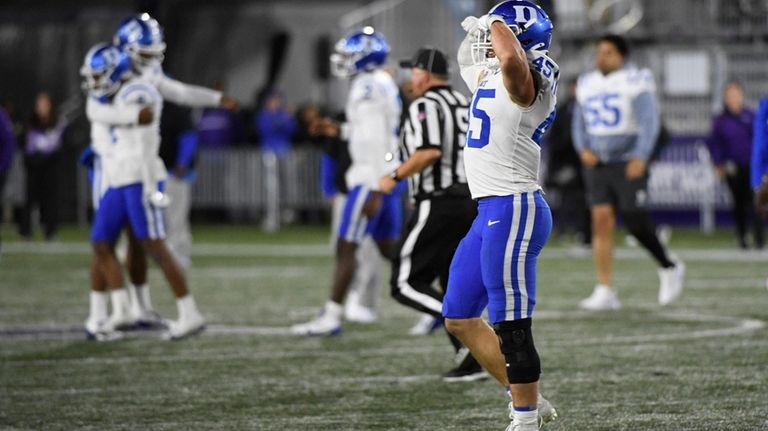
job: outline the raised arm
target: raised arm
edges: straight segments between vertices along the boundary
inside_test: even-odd
[[[225,105],[231,100],[218,91],[203,87],[183,83],[166,76],[163,76],[157,87],[163,97],[170,101],[181,105],[193,107],[216,107],[221,105]]]
[[[528,63],[526,54],[517,38],[508,25],[498,16],[491,15],[486,18],[491,34],[491,42],[494,52],[500,63],[504,85],[513,102],[527,108],[533,104],[536,94],[536,85]]]
[[[143,108],[137,105],[117,107],[109,103],[102,103],[89,96],[86,105],[86,112],[87,118],[91,121],[107,124],[114,126],[126,126],[140,124],[147,124],[151,122],[153,114],[151,108]]]

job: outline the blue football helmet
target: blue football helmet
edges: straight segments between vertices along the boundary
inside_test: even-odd
[[[113,94],[119,89],[121,82],[127,79],[131,76],[131,62],[129,57],[119,48],[105,43],[100,43],[91,48],[86,55],[80,73],[84,80],[83,87],[93,96],[98,98],[107,97]]]
[[[162,29],[158,22],[146,13],[140,15],[128,17],[124,19],[119,23],[117,31],[114,37],[114,44],[124,50],[131,58],[136,66],[143,67],[156,62],[161,63],[163,59],[166,46]]]
[[[537,51],[548,52],[551,43],[553,24],[545,11],[539,6],[527,0],[507,0],[493,7],[487,14],[500,16],[515,34],[525,51]],[[490,65],[498,62],[495,58],[489,57],[488,51],[492,49],[490,38],[490,32],[478,32],[476,43],[472,43],[472,52],[474,64]]]
[[[369,71],[379,67],[385,64],[390,48],[386,40],[382,34],[374,31],[371,27],[366,27],[365,29],[353,32],[341,39],[335,46],[335,52],[330,56],[331,66],[331,71],[335,76],[344,78],[352,76],[363,71]]]

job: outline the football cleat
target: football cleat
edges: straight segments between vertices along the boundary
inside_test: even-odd
[[[543,425],[558,419],[558,414],[556,410],[552,404],[540,394],[538,394],[537,406],[539,417],[539,425],[540,429]]]
[[[420,336],[429,335],[444,325],[442,319],[433,316],[429,314],[424,314],[415,325],[409,329],[409,335],[416,336]]]
[[[685,273],[685,265],[680,261],[676,261],[674,267],[659,269],[660,286],[658,296],[659,303],[663,306],[671,303],[678,299],[682,292]]]
[[[88,340],[104,342],[105,341],[112,341],[122,339],[124,335],[120,332],[115,330],[109,325],[108,320],[104,320],[96,321],[89,319],[84,324],[86,339]]]
[[[205,320],[201,315],[197,314],[190,317],[182,318],[176,321],[167,321],[168,330],[164,337],[165,339],[174,341],[200,334],[205,330],[206,326]]]
[[[551,403],[539,393],[537,400],[537,404],[538,418],[534,428],[530,428],[538,430],[546,424],[558,419],[558,413]],[[506,430],[512,430],[516,431],[521,430],[526,430],[532,425],[528,424],[523,425],[521,424],[516,426],[523,426],[523,428],[515,428],[514,404],[511,401],[508,406],[509,410],[508,418],[512,421]]]
[[[612,310],[616,310],[620,309],[621,305],[615,292],[609,287],[602,285],[597,285],[590,296],[579,303],[579,307],[585,310],[595,311]]]
[[[457,367],[441,375],[443,381],[448,383],[461,382],[467,382],[483,380],[489,378],[490,376],[470,353],[466,347],[462,347],[457,354]]]
[[[348,299],[345,306],[344,314],[347,321],[366,324],[373,323],[378,320],[377,312],[372,308],[366,307],[359,304],[356,300]]]
[[[108,321],[108,325],[115,330],[127,330],[135,328],[137,324],[137,321],[131,313],[123,310],[116,310],[109,316]]]
[[[341,334],[342,329],[340,320],[329,315],[329,313],[323,312],[316,318],[306,323],[294,325],[290,329],[292,334],[296,335],[311,336],[333,336]]]
[[[164,319],[154,310],[132,310],[132,313],[136,321],[136,326],[140,329],[168,329],[168,322]]]

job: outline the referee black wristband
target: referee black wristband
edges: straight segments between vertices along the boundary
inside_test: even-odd
[[[398,176],[397,172],[397,168],[390,173],[390,178],[391,178],[396,182],[398,182],[402,179]]]

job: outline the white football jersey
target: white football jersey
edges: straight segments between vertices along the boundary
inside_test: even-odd
[[[117,110],[126,110],[136,106],[142,107],[151,106],[155,114],[152,123],[145,125],[110,126],[110,131],[112,144],[108,152],[102,155],[102,165],[105,172],[105,178],[111,187],[119,187],[141,182],[155,182],[163,180],[168,176],[162,160],[158,156],[160,141],[159,118],[162,111],[162,98],[155,87],[148,82],[137,79],[131,79],[123,85],[114,97],[112,103]]]
[[[469,126],[464,154],[465,169],[472,197],[502,196],[534,191],[540,189],[538,182],[540,159],[540,139],[554,120],[559,69],[556,63],[542,52],[528,52],[528,58],[538,91],[532,105],[527,108],[521,107],[512,101],[504,85],[500,68],[479,68],[475,66],[462,67],[462,76],[474,92],[470,108]]]
[[[156,63],[140,69],[140,79],[148,82],[156,88],[161,96],[171,102],[186,106],[195,107],[214,107],[219,106],[222,97],[222,93],[208,88],[186,84],[171,78],[164,74],[161,63]]]
[[[584,122],[588,134],[594,136],[619,136],[638,135],[638,125],[632,109],[633,102],[638,95],[647,92],[656,93],[654,78],[650,70],[645,68],[639,69],[633,65],[629,65],[605,76],[599,71],[590,72],[581,76],[578,81],[576,96],[578,104],[583,108]]]
[[[360,73],[352,81],[346,107],[349,149],[351,165],[346,174],[346,181],[349,188],[359,185],[364,185],[374,190],[378,189],[378,178],[394,170],[399,162],[395,159],[398,149],[398,130],[400,121],[401,105],[398,89],[392,77],[380,68],[374,71]]]
[[[116,126],[125,126],[138,124],[138,116],[141,106],[137,105],[127,106],[115,106],[112,102],[101,101],[93,97],[88,97],[86,104],[86,115],[91,124],[91,139],[94,152],[98,155],[103,155],[112,147],[113,141],[113,136],[111,131],[111,127]]]

